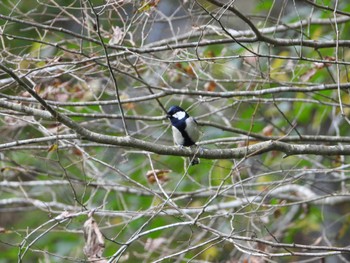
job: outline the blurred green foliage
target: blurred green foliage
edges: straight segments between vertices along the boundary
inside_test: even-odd
[[[223,262],[243,255],[224,237],[218,242],[204,243],[215,236],[195,225],[176,226],[190,219],[176,210],[189,209],[189,216],[195,216],[191,209],[203,209],[198,222],[223,232],[268,239],[272,237],[267,230],[273,228],[280,218],[292,217],[279,239],[289,243],[311,243],[322,233],[332,217],[328,215],[329,207],[312,204],[291,203],[300,196],[293,192],[280,193],[281,197],[270,197],[269,193],[285,185],[301,185],[330,196],[339,190],[340,184],[336,179],[334,189],[317,185],[324,180],[332,180],[317,170],[341,167],[349,161],[348,157],[308,156],[286,156],[275,151],[237,160],[201,160],[200,165],[189,167],[188,158],[160,155],[132,149],[97,144],[81,139],[63,140],[37,144],[31,143],[38,148],[4,150],[0,165],[2,182],[19,182],[61,180],[64,184],[31,187],[7,188],[0,192],[0,200],[22,198],[30,201],[0,207],[0,226],[5,229],[0,235],[0,263],[14,262],[34,239],[42,234],[26,252],[22,262],[81,262],[85,260],[83,226],[88,215],[80,215],[58,224],[44,234],[51,227],[44,224],[64,211],[61,206],[74,207],[76,212],[96,208],[100,213],[94,215],[107,244],[103,256],[110,257],[131,238],[141,232],[172,224],[173,226],[142,236],[129,245],[122,261],[131,262],[138,260],[149,262],[183,250],[181,261],[185,262],[195,259],[211,262]],[[349,48],[324,48],[316,50],[302,46],[278,47],[255,41],[210,45],[157,52],[143,52],[142,48],[152,47],[146,37],[163,31],[158,26],[167,22],[153,13],[168,11],[161,6],[164,1],[147,3],[147,8],[140,8],[141,2],[136,1],[121,7],[101,1],[91,1],[99,13],[101,36],[106,45],[112,37],[112,27],[120,25],[125,34],[117,46],[141,48],[140,53],[128,53],[122,48],[108,49],[120,93],[127,99],[154,94],[167,87],[212,92],[250,91],[282,87],[307,87],[313,84],[347,83],[349,78],[347,64],[339,65],[339,71],[333,63],[336,55],[339,61],[349,61]],[[2,56],[10,67],[24,74],[31,74],[54,66],[63,67],[55,71],[34,76],[37,92],[48,101],[62,103],[56,107],[61,113],[74,114],[71,119],[94,132],[116,136],[124,136],[121,118],[106,115],[120,114],[116,99],[115,89],[97,31],[87,29],[94,26],[94,16],[87,1],[18,1],[3,0],[0,4],[1,14],[32,23],[63,28],[96,41],[81,40],[67,34],[0,18],[1,32],[12,36],[2,35]],[[239,136],[256,133],[268,136],[298,136],[297,130],[303,135],[330,135],[349,136],[348,124],[344,121],[334,124],[341,114],[337,103],[341,100],[344,104],[345,115],[349,115],[350,96],[344,92],[339,99],[337,89],[315,92],[289,92],[261,96],[213,97],[172,95],[159,98],[159,102],[166,107],[176,104],[191,110],[189,114],[224,127],[239,128],[239,134],[223,129],[203,125],[203,140],[227,138],[233,141],[203,145],[204,148],[232,148],[256,143],[255,139],[246,141]],[[145,117],[165,117],[157,101],[123,103],[124,110],[130,118],[126,120],[132,136],[158,144],[173,145],[170,126],[166,118],[154,120]],[[72,133],[55,121],[45,121],[38,117],[28,117],[3,111],[0,119],[1,143]],[[310,18],[310,6],[287,6],[278,11],[274,0],[257,1],[249,17],[260,28],[295,22]],[[336,36],[333,26],[317,24],[277,33],[273,37],[290,39],[334,40]],[[333,241],[340,246],[349,233],[349,222],[344,218],[335,230],[341,238]],[[168,170],[160,186],[145,176],[153,169]],[[186,36],[187,42],[230,38],[220,31],[220,34],[207,33],[196,39]],[[29,98],[27,94],[7,83],[2,90],[3,95]],[[334,18],[333,11],[314,8],[312,18]],[[212,23],[211,17],[198,7],[200,27]],[[30,203],[34,200],[57,203],[48,208],[34,209]],[[348,39],[349,22],[339,25],[339,39]],[[232,208],[207,210],[202,207],[210,208],[242,200],[242,205]],[[166,238],[160,245],[149,248],[147,241]],[[42,110],[39,104],[22,100],[23,105]],[[233,17],[227,16],[225,22],[235,30]],[[332,1],[316,1],[320,6],[333,6]],[[91,101],[114,101],[107,105],[94,105]],[[344,2],[338,7],[349,12],[350,4]],[[216,10],[212,4],[200,1],[210,11]],[[199,26],[194,24],[184,18],[186,28]],[[214,32],[221,30],[219,25],[214,23]],[[75,102],[87,102],[81,106],[71,105]],[[349,212],[341,209],[340,214],[345,217]],[[176,202],[177,208],[170,203],[169,197]],[[293,216],[290,207],[298,207]],[[6,80],[8,76],[1,74],[0,80]],[[159,41],[171,36],[159,36]],[[255,56],[250,51],[265,55]],[[168,41],[169,46],[179,42]],[[286,252],[281,248],[273,252]],[[293,256],[283,262],[295,260]],[[285,200],[283,194],[291,196]]]

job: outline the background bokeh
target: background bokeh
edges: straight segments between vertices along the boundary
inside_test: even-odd
[[[199,146],[205,149],[233,149],[252,146],[265,141],[278,141],[290,146],[290,152],[274,150],[233,159],[201,159],[200,165],[190,166],[187,158],[168,154],[159,154],[131,144],[124,146],[87,139],[58,120],[47,118],[45,108],[4,70],[0,71],[0,262],[85,262],[83,226],[91,211],[105,242],[104,259],[122,262],[293,262],[350,262],[349,237],[349,158],[346,151],[350,139],[349,112],[350,3],[343,1],[276,1],[268,0],[252,1],[175,1],[171,0],[127,1],[66,0],[20,1],[2,0],[0,4],[0,48],[1,65],[15,73],[55,110],[70,118],[82,127],[99,134],[124,138],[126,130],[131,137],[152,143],[154,148],[173,145],[170,125],[164,112],[172,105],[180,105],[196,118],[203,133]],[[304,146],[304,152],[296,152],[292,145]],[[309,146],[320,146],[319,150],[308,150]],[[331,155],[325,149],[335,149]]]

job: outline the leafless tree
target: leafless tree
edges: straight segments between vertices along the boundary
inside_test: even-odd
[[[350,262],[349,233],[349,167],[350,143],[349,49],[350,5],[347,1],[275,0],[224,1],[214,0],[146,0],[142,1],[114,0],[61,0],[13,1],[7,0],[0,3],[1,62],[0,67],[0,180],[0,251],[0,262],[132,262],[332,262]],[[166,111],[172,105],[180,105],[196,118],[203,134],[196,150],[174,146]],[[187,157],[199,156],[201,163],[191,167]]]

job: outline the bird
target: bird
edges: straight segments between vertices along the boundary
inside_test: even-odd
[[[200,132],[197,121],[186,112],[185,110],[178,106],[171,106],[167,113],[167,117],[171,121],[173,137],[175,144],[181,147],[185,146],[186,147],[191,147],[196,146],[196,142],[198,141],[200,136]],[[193,157],[191,161],[191,165],[199,164],[199,160],[197,157]]]

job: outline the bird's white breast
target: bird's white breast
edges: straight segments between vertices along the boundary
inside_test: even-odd
[[[178,129],[176,127],[172,126],[172,130],[174,142],[178,145],[183,145],[184,143],[184,139],[182,135]]]
[[[185,130],[193,142],[197,142],[199,139],[200,135],[200,131],[198,127],[198,125],[195,120],[191,117],[190,117],[186,119],[186,128]]]

